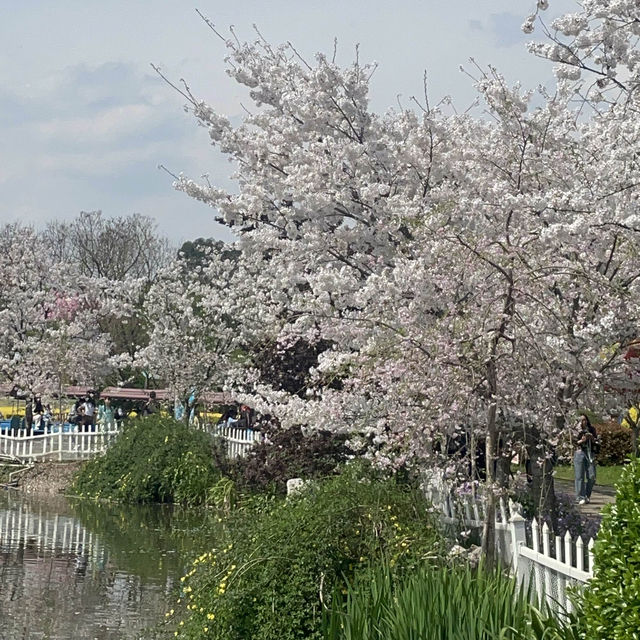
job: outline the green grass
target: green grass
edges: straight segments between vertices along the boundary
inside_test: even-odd
[[[614,487],[618,481],[624,467],[623,465],[615,465],[613,466],[597,466],[596,479],[596,485],[607,486]],[[564,465],[555,467],[555,479],[572,482],[574,481],[574,471],[573,466],[567,466]]]

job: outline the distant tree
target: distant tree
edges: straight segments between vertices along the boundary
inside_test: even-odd
[[[178,259],[181,263],[183,269],[195,271],[199,268],[204,270],[210,264],[213,256],[228,260],[237,261],[240,255],[240,250],[234,245],[230,245],[220,240],[216,240],[213,238],[204,238],[200,237],[192,241],[185,241],[178,252]]]
[[[72,222],[53,221],[48,224],[42,234],[47,250],[56,262],[69,262],[76,263],[81,274],[93,277],[103,277],[112,280],[123,280],[127,278],[139,278],[152,279],[158,271],[170,261],[173,256],[173,250],[168,239],[160,235],[152,218],[139,214],[109,218],[104,217],[101,211],[83,212]]]
[[[110,338],[100,327],[100,319],[114,313],[111,283],[105,279],[89,278],[78,273],[73,264],[54,262],[44,249],[42,239],[30,228],[17,225],[0,226],[0,241],[5,249],[0,255],[0,376],[7,382],[29,393],[50,394],[58,392],[61,385],[72,383],[99,386],[113,366],[110,356]]]
[[[201,263],[197,265],[179,258],[163,269],[145,294],[142,317],[149,330],[149,341],[136,352],[135,364],[164,385],[168,386],[185,406],[192,392],[197,396],[205,392],[223,388],[231,371],[242,357],[244,343],[238,325],[242,315],[242,303],[226,295],[226,290],[238,290],[242,281],[247,279],[244,273],[239,271],[235,262],[226,254],[208,245],[200,254],[197,250],[190,257]]]

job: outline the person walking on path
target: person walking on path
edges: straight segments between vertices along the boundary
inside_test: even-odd
[[[596,469],[595,456],[598,450],[598,439],[596,430],[591,424],[589,418],[583,413],[579,419],[576,429],[576,448],[574,456],[575,491],[578,504],[583,505],[590,502],[592,491],[596,481]]]

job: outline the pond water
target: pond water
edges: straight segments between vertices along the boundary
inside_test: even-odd
[[[55,497],[31,497],[12,491],[0,491],[0,639],[5,640],[127,640],[165,637],[170,630],[162,627],[164,615],[176,598],[177,586],[190,558],[215,544],[214,535],[217,519],[210,513],[158,506],[127,506],[98,504]]]

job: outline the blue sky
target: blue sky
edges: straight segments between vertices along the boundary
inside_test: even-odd
[[[411,95],[421,95],[423,70],[428,70],[432,99],[450,95],[461,110],[473,102],[474,92],[468,78],[458,70],[472,56],[480,65],[493,64],[511,80],[519,79],[526,87],[552,82],[551,66],[527,54],[519,27],[535,5],[535,0],[235,0],[231,2],[200,0],[197,5],[179,0],[0,0],[0,222],[19,220],[39,226],[52,219],[72,219],[82,210],[101,209],[107,217],[137,212],[156,218],[159,230],[176,242],[200,236],[231,237],[214,222],[212,210],[173,190],[170,177],[157,168],[159,164],[194,177],[208,173],[212,183],[228,187],[232,167],[209,146],[206,134],[182,109],[183,100],[153,73],[149,63],[158,64],[171,79],[186,78],[194,93],[228,116],[241,118],[244,92],[224,74],[224,47],[195,13],[196,6],[223,31],[232,24],[240,38],[254,39],[253,22],[274,45],[288,40],[309,58],[317,51],[332,52],[334,36],[339,39],[338,60],[347,64],[352,60],[355,43],[360,43],[360,59],[380,64],[372,82],[372,106],[380,112],[400,101],[407,106]],[[545,19],[576,7],[574,0],[553,0]]]

